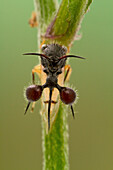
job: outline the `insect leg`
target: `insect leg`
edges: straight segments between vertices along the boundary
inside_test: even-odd
[[[34,85],[35,83],[35,75],[33,74],[37,73],[40,79],[41,71],[41,64],[38,65],[36,65],[32,70],[32,81]]]
[[[32,112],[34,111],[35,103],[37,102],[33,102],[31,109],[31,113]]]
[[[73,69],[69,66],[71,65],[65,65],[64,70],[65,68],[66,73],[64,78],[64,82],[69,80],[72,70]]]
[[[35,73],[37,73],[40,79],[41,69],[41,64],[37,65],[32,69],[32,81],[34,85],[35,83]],[[34,111],[35,103],[34,101],[32,105],[31,112],[33,112]]]

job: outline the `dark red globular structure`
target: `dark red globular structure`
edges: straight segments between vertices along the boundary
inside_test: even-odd
[[[70,88],[65,87],[63,88],[62,89],[60,93],[60,97],[63,103],[67,104],[71,104],[75,101],[76,97],[76,93],[74,92],[75,91]]]
[[[26,90],[26,96],[29,101],[32,102],[39,100],[40,96],[41,98],[42,92],[42,86],[36,85],[30,85]]]

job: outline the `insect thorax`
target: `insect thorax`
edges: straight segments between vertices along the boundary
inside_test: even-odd
[[[42,57],[41,59],[41,63],[44,67],[44,72],[48,75],[56,76],[62,73],[62,67],[64,67],[65,66],[66,58],[63,59],[59,61],[59,58],[65,55],[66,55],[67,49],[65,46],[61,46],[57,44],[51,44],[45,45],[45,43],[42,47],[42,51],[44,55],[45,54],[47,57],[48,55],[49,60],[45,59],[47,58]]]

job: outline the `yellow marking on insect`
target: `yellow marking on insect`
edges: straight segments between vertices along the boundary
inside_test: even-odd
[[[34,73],[37,73],[40,79],[41,73],[41,64],[38,65],[37,65],[32,69],[32,73],[34,76]]]
[[[31,112],[35,111],[34,110],[34,109],[36,102],[34,102],[32,103]]]
[[[64,68],[66,73],[68,70],[68,74],[66,78],[66,81],[69,81],[70,76],[72,72],[72,69],[70,65],[65,65]]]
[[[70,46],[68,46],[67,49],[67,53],[71,52],[70,51]]]
[[[44,43],[45,45],[45,39],[43,39],[42,43],[40,45],[40,50],[42,46]]]

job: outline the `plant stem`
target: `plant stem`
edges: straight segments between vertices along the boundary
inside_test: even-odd
[[[69,169],[68,156],[68,134],[67,117],[67,112],[64,113],[64,108],[60,104],[59,110],[57,114],[56,119],[52,127],[51,131],[47,134],[46,131],[45,125],[43,122],[43,146],[44,160],[43,169],[46,170],[64,170],[64,169],[67,170]]]
[[[74,40],[77,33],[80,27],[80,24],[84,15],[86,12],[91,2],[91,0],[62,0],[62,2],[58,11],[57,15],[51,23],[48,28],[46,32],[45,37],[47,41],[54,41],[56,43],[67,46],[71,45]]]
[[[38,27],[38,47],[40,47],[41,41],[42,40],[41,37],[44,33],[45,34],[47,28],[50,23],[53,19],[56,14],[56,12],[58,8],[58,4],[56,0],[37,0],[33,1],[35,2],[35,8],[37,13]]]
[[[57,1],[53,0],[35,0],[35,6],[37,13],[37,17],[39,25],[38,28],[38,45],[39,47],[43,38],[44,38],[46,44],[55,43],[69,47],[72,43],[73,42],[78,31],[79,30],[81,21],[88,8],[92,1],[93,0],[62,0],[61,4],[58,11],[57,12],[58,7],[58,3],[60,0]],[[43,169],[46,170],[67,170],[69,169],[69,165],[68,142],[68,132],[67,115],[67,111],[65,111],[64,107],[65,106],[60,104],[56,117],[52,126],[51,130],[47,133],[44,118],[45,113],[42,113],[42,124],[43,144],[42,142],[43,148]],[[42,108],[42,112],[46,110]]]

